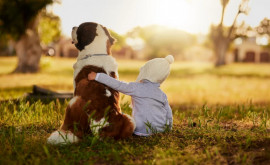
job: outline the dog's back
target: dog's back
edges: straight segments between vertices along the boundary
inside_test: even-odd
[[[109,108],[121,114],[121,110],[119,104],[119,92],[114,90],[113,89],[95,81],[89,81],[88,79],[88,75],[90,72],[105,73],[104,69],[94,66],[85,66],[80,72],[76,78],[75,80],[76,84],[75,92],[74,96],[80,96],[83,100],[90,101],[85,110],[89,116],[90,115],[95,111],[95,116],[104,116],[105,110]],[[114,72],[111,72],[110,76],[116,78]]]
[[[84,23],[77,27],[73,28],[72,37],[73,42],[80,52],[77,61],[74,66],[74,85],[75,89],[74,93],[74,97],[70,102],[66,110],[64,121],[60,129],[61,134],[57,138],[63,138],[62,134],[69,135],[70,132],[75,135],[72,142],[76,142],[77,141],[87,134],[94,134],[102,137],[125,138],[131,136],[135,128],[135,122],[130,116],[122,114],[119,102],[119,92],[114,90],[109,87],[95,81],[88,81],[88,74],[91,72],[96,72],[105,73],[115,78],[118,78],[117,67],[117,63],[111,55],[110,49],[114,42],[114,40],[110,35],[106,28],[96,23]],[[50,137],[48,140],[49,143],[54,143],[55,139]],[[57,139],[56,139],[56,141],[62,141]]]

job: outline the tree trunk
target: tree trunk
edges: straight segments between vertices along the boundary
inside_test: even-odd
[[[227,64],[226,63],[225,59],[228,46],[228,42],[227,44],[226,41],[220,41],[216,43],[217,45],[216,44],[215,49],[216,61],[215,66],[219,67],[217,66],[220,66]]]
[[[14,72],[25,73],[34,73],[38,71],[39,71],[39,66],[40,60],[42,53],[42,48],[41,48],[39,36],[37,31],[38,17],[37,19],[30,23],[28,27],[30,27],[26,30],[25,34],[22,35],[19,40],[16,44],[15,48],[18,59],[17,67],[16,68]]]

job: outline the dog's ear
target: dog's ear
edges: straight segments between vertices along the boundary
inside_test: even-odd
[[[112,37],[106,27],[102,26],[102,27],[104,30],[106,34],[109,38],[110,44],[113,45],[116,41],[116,39]]]
[[[86,22],[84,23],[83,23],[78,27],[77,32],[77,37],[78,43],[74,45],[80,50],[80,51],[84,49],[84,47],[90,44],[94,39],[97,35],[96,31],[97,27],[97,25],[99,24],[90,22]]]

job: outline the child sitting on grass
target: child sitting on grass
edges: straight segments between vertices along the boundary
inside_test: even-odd
[[[166,94],[159,88],[161,83],[167,78],[170,72],[170,64],[174,62],[174,59],[172,55],[168,55],[167,57],[163,58],[156,58],[149,61],[140,69],[140,72],[136,82],[126,83],[115,79],[103,73],[98,73],[92,72],[88,74],[88,79],[97,81],[110,87],[120,92],[132,97],[132,108],[133,110],[132,115],[135,121],[136,125],[135,129],[134,134],[140,136],[149,136],[154,133],[159,132],[164,132],[167,128],[172,129],[173,122],[172,111],[168,102]]]

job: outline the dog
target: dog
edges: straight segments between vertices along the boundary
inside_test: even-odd
[[[63,123],[58,131],[53,132],[48,139],[47,142],[51,144],[64,144],[77,142],[87,135],[95,135],[101,138],[110,137],[116,139],[120,139],[129,137],[132,135],[135,128],[135,123],[132,117],[121,112],[119,96],[119,92],[114,90],[111,88],[95,81],[88,81],[88,74],[93,71],[107,74],[114,78],[118,79],[117,64],[111,53],[111,46],[114,44],[115,40],[110,34],[106,27],[96,23],[90,22],[81,23],[78,27],[73,27],[71,37],[72,35],[72,42],[79,51],[77,61],[74,65],[74,97],[70,100],[65,112],[65,115]]]

